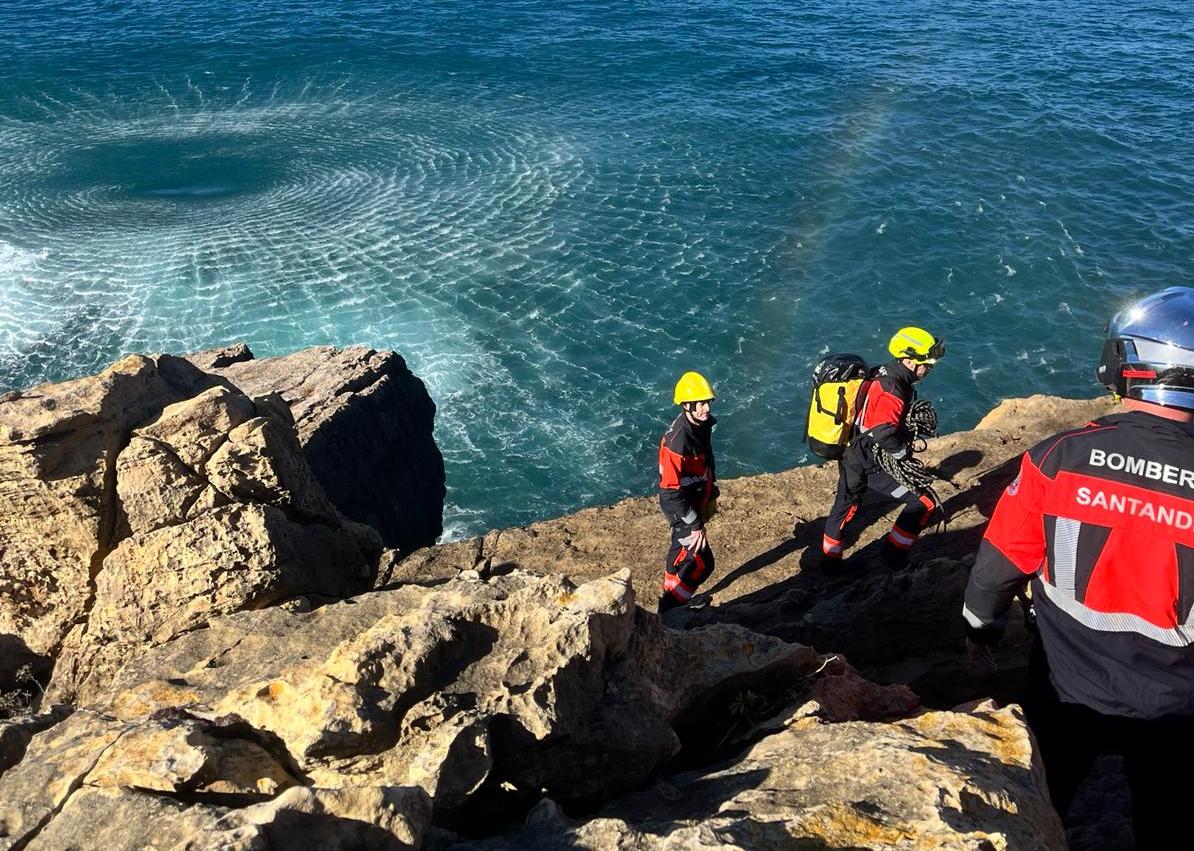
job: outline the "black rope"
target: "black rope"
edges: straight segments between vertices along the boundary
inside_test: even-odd
[[[927,447],[927,438],[938,436],[938,419],[936,411],[929,400],[919,399],[911,403],[905,421],[905,425],[911,435],[911,443],[915,452],[924,451]]]
[[[937,436],[938,421],[937,414],[930,401],[919,399],[912,402],[904,421],[911,436],[908,454],[898,459],[877,443],[872,444],[874,457],[879,467],[898,483],[910,491],[930,498],[941,513],[937,531],[944,531],[948,519],[945,515],[943,502],[932,486],[938,478],[923,462],[914,457],[914,453],[923,451],[927,446],[927,438]]]

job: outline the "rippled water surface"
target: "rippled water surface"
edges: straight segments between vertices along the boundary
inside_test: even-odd
[[[537,2],[471,3],[183,2],[118,1],[6,4],[0,20],[0,390],[91,373],[127,351],[186,351],[244,339],[260,357],[318,343],[361,344],[401,351],[435,397],[449,480],[448,535],[528,521],[652,489],[657,436],[671,416],[670,385],[683,369],[702,369],[717,383],[721,475],[778,470],[806,459],[800,440],[809,367],[828,349],[856,349],[874,358],[899,324],[925,324],[946,336],[950,354],[924,387],[949,429],[971,426],[999,397],[1037,392],[1093,395],[1092,365],[1105,315],[1135,293],[1194,279],[1194,25],[1186,3],[770,2]]]

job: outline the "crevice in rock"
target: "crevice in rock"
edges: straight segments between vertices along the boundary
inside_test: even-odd
[[[236,714],[212,717],[196,715],[184,707],[165,707],[148,716],[150,721],[169,723],[173,721],[192,720],[201,722],[205,733],[217,740],[243,740],[257,745],[303,785],[311,786],[312,782],[281,737],[270,731],[258,728]],[[189,785],[197,786],[209,778],[197,777]],[[253,798],[252,802],[260,801],[261,797],[247,796]],[[183,791],[200,795],[191,788]]]
[[[83,624],[85,632],[98,595],[98,578],[107,557],[118,544],[117,533],[123,513],[123,509],[117,490],[117,458],[128,446],[132,436],[132,428],[121,431],[104,457],[103,484],[100,504],[102,509],[97,531],[97,546],[90,559],[88,570],[87,593],[80,613],[74,620],[74,624]],[[48,653],[49,658],[56,661],[60,657],[69,629],[55,643]]]
[[[85,783],[86,779],[107,753],[120,742],[129,730],[125,729],[118,734],[115,739],[101,750],[90,764],[73,778],[66,792],[58,803],[54,806],[27,832],[10,846],[10,851],[22,851],[49,825],[51,821],[64,810],[71,798]]]
[[[612,800],[656,783],[659,777],[717,765],[735,757],[760,740],[781,730],[780,714],[811,699],[813,686],[838,658],[830,655],[819,669],[793,681],[766,671],[750,672],[728,679],[691,704],[671,725],[682,743],[680,751],[639,782],[628,782],[603,794],[577,795],[573,789],[520,787],[519,761],[528,753],[537,753],[537,759],[567,758],[571,745],[566,735],[539,742],[512,717],[495,715],[489,726],[493,764],[484,782],[461,807],[453,810],[436,809],[432,820],[436,826],[475,840],[507,833],[522,824],[534,806],[545,797],[555,801],[565,815],[574,819],[592,818]]]
[[[551,796],[551,790],[537,789],[519,789],[511,780],[515,773],[509,768],[510,762],[509,751],[518,749],[509,747],[510,741],[519,740],[524,746],[533,744],[533,737],[513,718],[500,715],[490,719],[489,734],[493,749],[493,763],[482,785],[473,792],[462,806],[454,809],[433,807],[433,825],[472,839],[479,839],[499,835],[515,828],[524,822],[528,813],[541,798]],[[605,801],[593,802],[594,811]]]
[[[185,470],[198,478],[208,481],[204,473],[188,464],[180,457],[174,447],[159,438],[150,435],[142,434],[135,435],[151,443],[152,443],[172,460],[174,461]],[[224,437],[217,446],[228,440],[225,434]],[[204,459],[204,465],[207,459]]]

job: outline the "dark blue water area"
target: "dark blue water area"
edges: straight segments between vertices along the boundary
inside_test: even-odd
[[[946,338],[948,355],[924,386],[949,430],[971,426],[1000,398],[1037,393],[1094,396],[1093,365],[1106,316],[1137,294],[1191,280],[1194,257],[1194,26],[1185,3],[771,2],[246,3],[139,2],[11,3],[0,16],[0,389],[91,373],[127,351],[186,351],[243,339],[261,356],[326,342],[398,349],[432,391],[449,478],[448,534],[456,536],[651,492],[658,436],[671,417],[670,386],[684,369],[701,369],[717,384],[719,467],[723,477],[777,470],[808,461],[801,439],[810,368],[826,351],[855,350],[876,361],[900,324],[923,324]]]

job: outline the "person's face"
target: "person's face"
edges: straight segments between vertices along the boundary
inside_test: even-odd
[[[693,423],[703,423],[710,418],[712,400],[703,400],[690,403],[685,408],[686,415]]]

